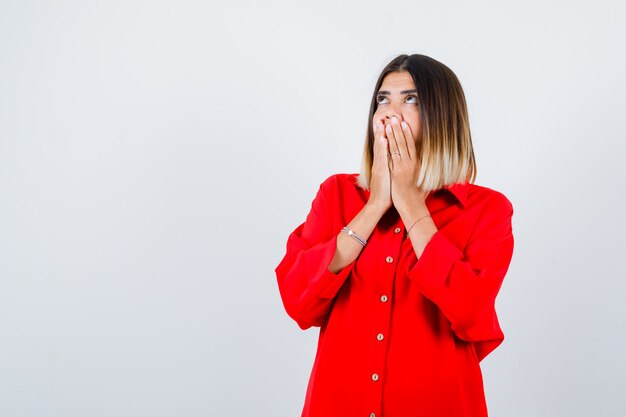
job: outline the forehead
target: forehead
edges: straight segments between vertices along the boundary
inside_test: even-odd
[[[393,72],[386,75],[381,85],[380,90],[388,90],[392,92],[395,90],[403,90],[412,89],[416,87],[411,76],[408,72]]]

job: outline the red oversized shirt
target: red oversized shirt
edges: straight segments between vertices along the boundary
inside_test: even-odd
[[[427,244],[419,261],[405,230],[405,226],[394,207],[385,213],[370,236],[362,236],[368,241],[356,259],[336,274],[327,269],[334,255],[337,236],[365,205],[371,193],[356,184],[357,174],[338,173],[330,176],[321,184],[304,223],[300,224],[288,237],[285,256],[275,269],[280,294],[287,313],[304,330],[314,326],[320,326],[317,351],[307,389],[302,417],[486,417],[487,411],[479,362],[505,339],[495,311],[495,300],[511,261],[514,243],[511,225],[513,206],[503,193],[467,182],[444,187],[427,195],[426,204],[438,231]]]

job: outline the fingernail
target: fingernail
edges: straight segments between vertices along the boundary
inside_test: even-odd
[[[404,121],[401,122],[402,126],[406,128],[407,126],[406,122]]]
[[[397,124],[398,122],[397,118],[394,116],[392,118],[392,122],[393,124]]]

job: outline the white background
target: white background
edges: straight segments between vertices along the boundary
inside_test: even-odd
[[[358,172],[370,100],[376,78],[386,63],[400,53],[424,53],[448,65],[459,77],[467,97],[480,184],[503,192],[514,205],[515,254],[496,304],[506,341],[481,363],[490,416],[626,416],[626,313],[625,222],[626,136],[624,132],[626,5],[618,1],[427,2],[423,1],[283,2],[44,1],[0,0],[0,417],[167,416],[299,416],[315,351],[318,328],[302,331],[284,312],[273,271],[284,254],[287,235],[305,218],[320,182],[335,172]]]

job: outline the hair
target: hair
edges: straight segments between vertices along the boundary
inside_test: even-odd
[[[406,55],[402,54],[393,59],[382,71],[375,85],[368,117],[368,124],[362,159],[361,171],[356,182],[361,188],[369,189],[374,154],[373,148],[374,144],[373,117],[378,107],[377,98],[378,92],[385,77],[391,72],[408,72],[412,78],[417,91],[421,130],[421,140],[417,147],[417,153],[421,164],[416,186],[425,191],[432,191],[454,183],[467,181],[473,183],[476,177],[476,166],[472,142],[465,96],[459,80],[449,67],[430,57],[419,54]]]

